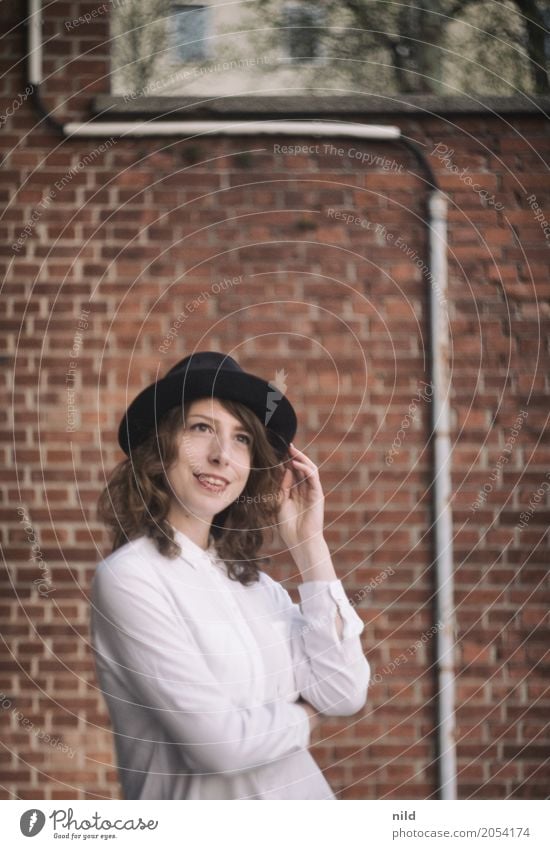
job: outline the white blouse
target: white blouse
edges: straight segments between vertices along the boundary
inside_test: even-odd
[[[295,702],[300,696],[326,716],[350,716],[365,705],[370,671],[359,640],[364,624],[350,604],[340,581],[309,581],[298,586],[300,605],[294,604],[283,586],[261,571],[259,582],[246,586],[229,578],[212,542],[206,552],[178,530],[174,532],[183,554],[174,560],[162,556],[146,536],[127,543],[98,564],[92,584],[91,637],[98,679],[111,717],[121,784],[125,799],[336,799],[308,748],[310,741],[309,719],[303,706]],[[337,609],[343,620],[343,639],[339,640],[335,622]]]

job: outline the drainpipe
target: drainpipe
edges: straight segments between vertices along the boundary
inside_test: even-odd
[[[83,137],[179,136],[188,138],[194,135],[209,134],[237,136],[250,135],[277,135],[351,138],[400,142],[412,151],[434,190],[429,194],[428,207],[430,306],[430,358],[432,393],[432,426],[434,449],[434,480],[433,519],[434,537],[436,636],[436,662],[438,701],[437,714],[439,790],[441,800],[456,799],[455,688],[453,656],[454,640],[453,565],[451,488],[450,393],[448,317],[445,310],[447,287],[447,199],[439,190],[429,162],[419,148],[402,135],[399,127],[387,125],[369,125],[340,122],[304,121],[160,121],[72,122],[61,124],[46,111],[40,96],[42,77],[42,19],[41,0],[29,0],[29,80],[32,85],[35,106],[49,126],[66,138]]]
[[[290,121],[269,119],[265,121],[251,120],[229,121],[225,120],[199,121],[106,121],[82,123],[70,122],[62,126],[63,132],[67,137],[80,136],[89,137],[104,136],[181,136],[188,137],[192,135],[209,134],[240,136],[247,135],[304,135],[335,138],[336,137],[384,140],[399,140],[401,130],[395,126],[382,126],[334,122],[323,122],[316,120]]]
[[[451,497],[451,472],[452,450],[450,434],[450,405],[451,385],[449,367],[449,324],[447,307],[447,199],[443,193],[436,190],[429,196],[430,224],[430,327],[432,398],[432,425],[434,452],[434,479],[433,484],[435,576],[436,648],[438,687],[438,729],[439,781],[441,799],[450,800],[457,798],[456,764],[455,691],[454,658],[455,632],[453,592],[453,539]]]

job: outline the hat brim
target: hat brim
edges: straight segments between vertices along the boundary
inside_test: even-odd
[[[297,419],[294,409],[284,394],[265,380],[245,372],[229,372],[218,369],[201,369],[200,372],[177,372],[169,375],[145,388],[131,403],[121,421],[118,432],[118,440],[121,448],[129,457],[132,450],[145,440],[151,431],[156,428],[163,415],[176,406],[183,406],[184,402],[204,397],[213,397],[240,402],[252,410],[265,427],[270,442],[278,453],[284,452],[295,435],[297,427]]]

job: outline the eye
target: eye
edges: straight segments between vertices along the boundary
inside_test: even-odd
[[[241,444],[249,446],[253,443],[251,437],[244,433],[242,433],[237,435],[240,440],[245,440]],[[208,430],[212,430],[211,426],[204,422],[199,422],[190,426],[191,431],[197,428],[207,428]],[[199,432],[204,432],[203,430]]]
[[[190,430],[194,430],[196,428],[200,428],[204,427],[206,428],[210,428],[210,426],[204,422],[200,422],[195,424],[190,427]]]

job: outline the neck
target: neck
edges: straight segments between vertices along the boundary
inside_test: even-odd
[[[167,519],[172,526],[186,535],[193,542],[201,548],[206,551],[209,545],[210,524],[203,519],[184,512],[178,512],[171,510],[168,515]]]

